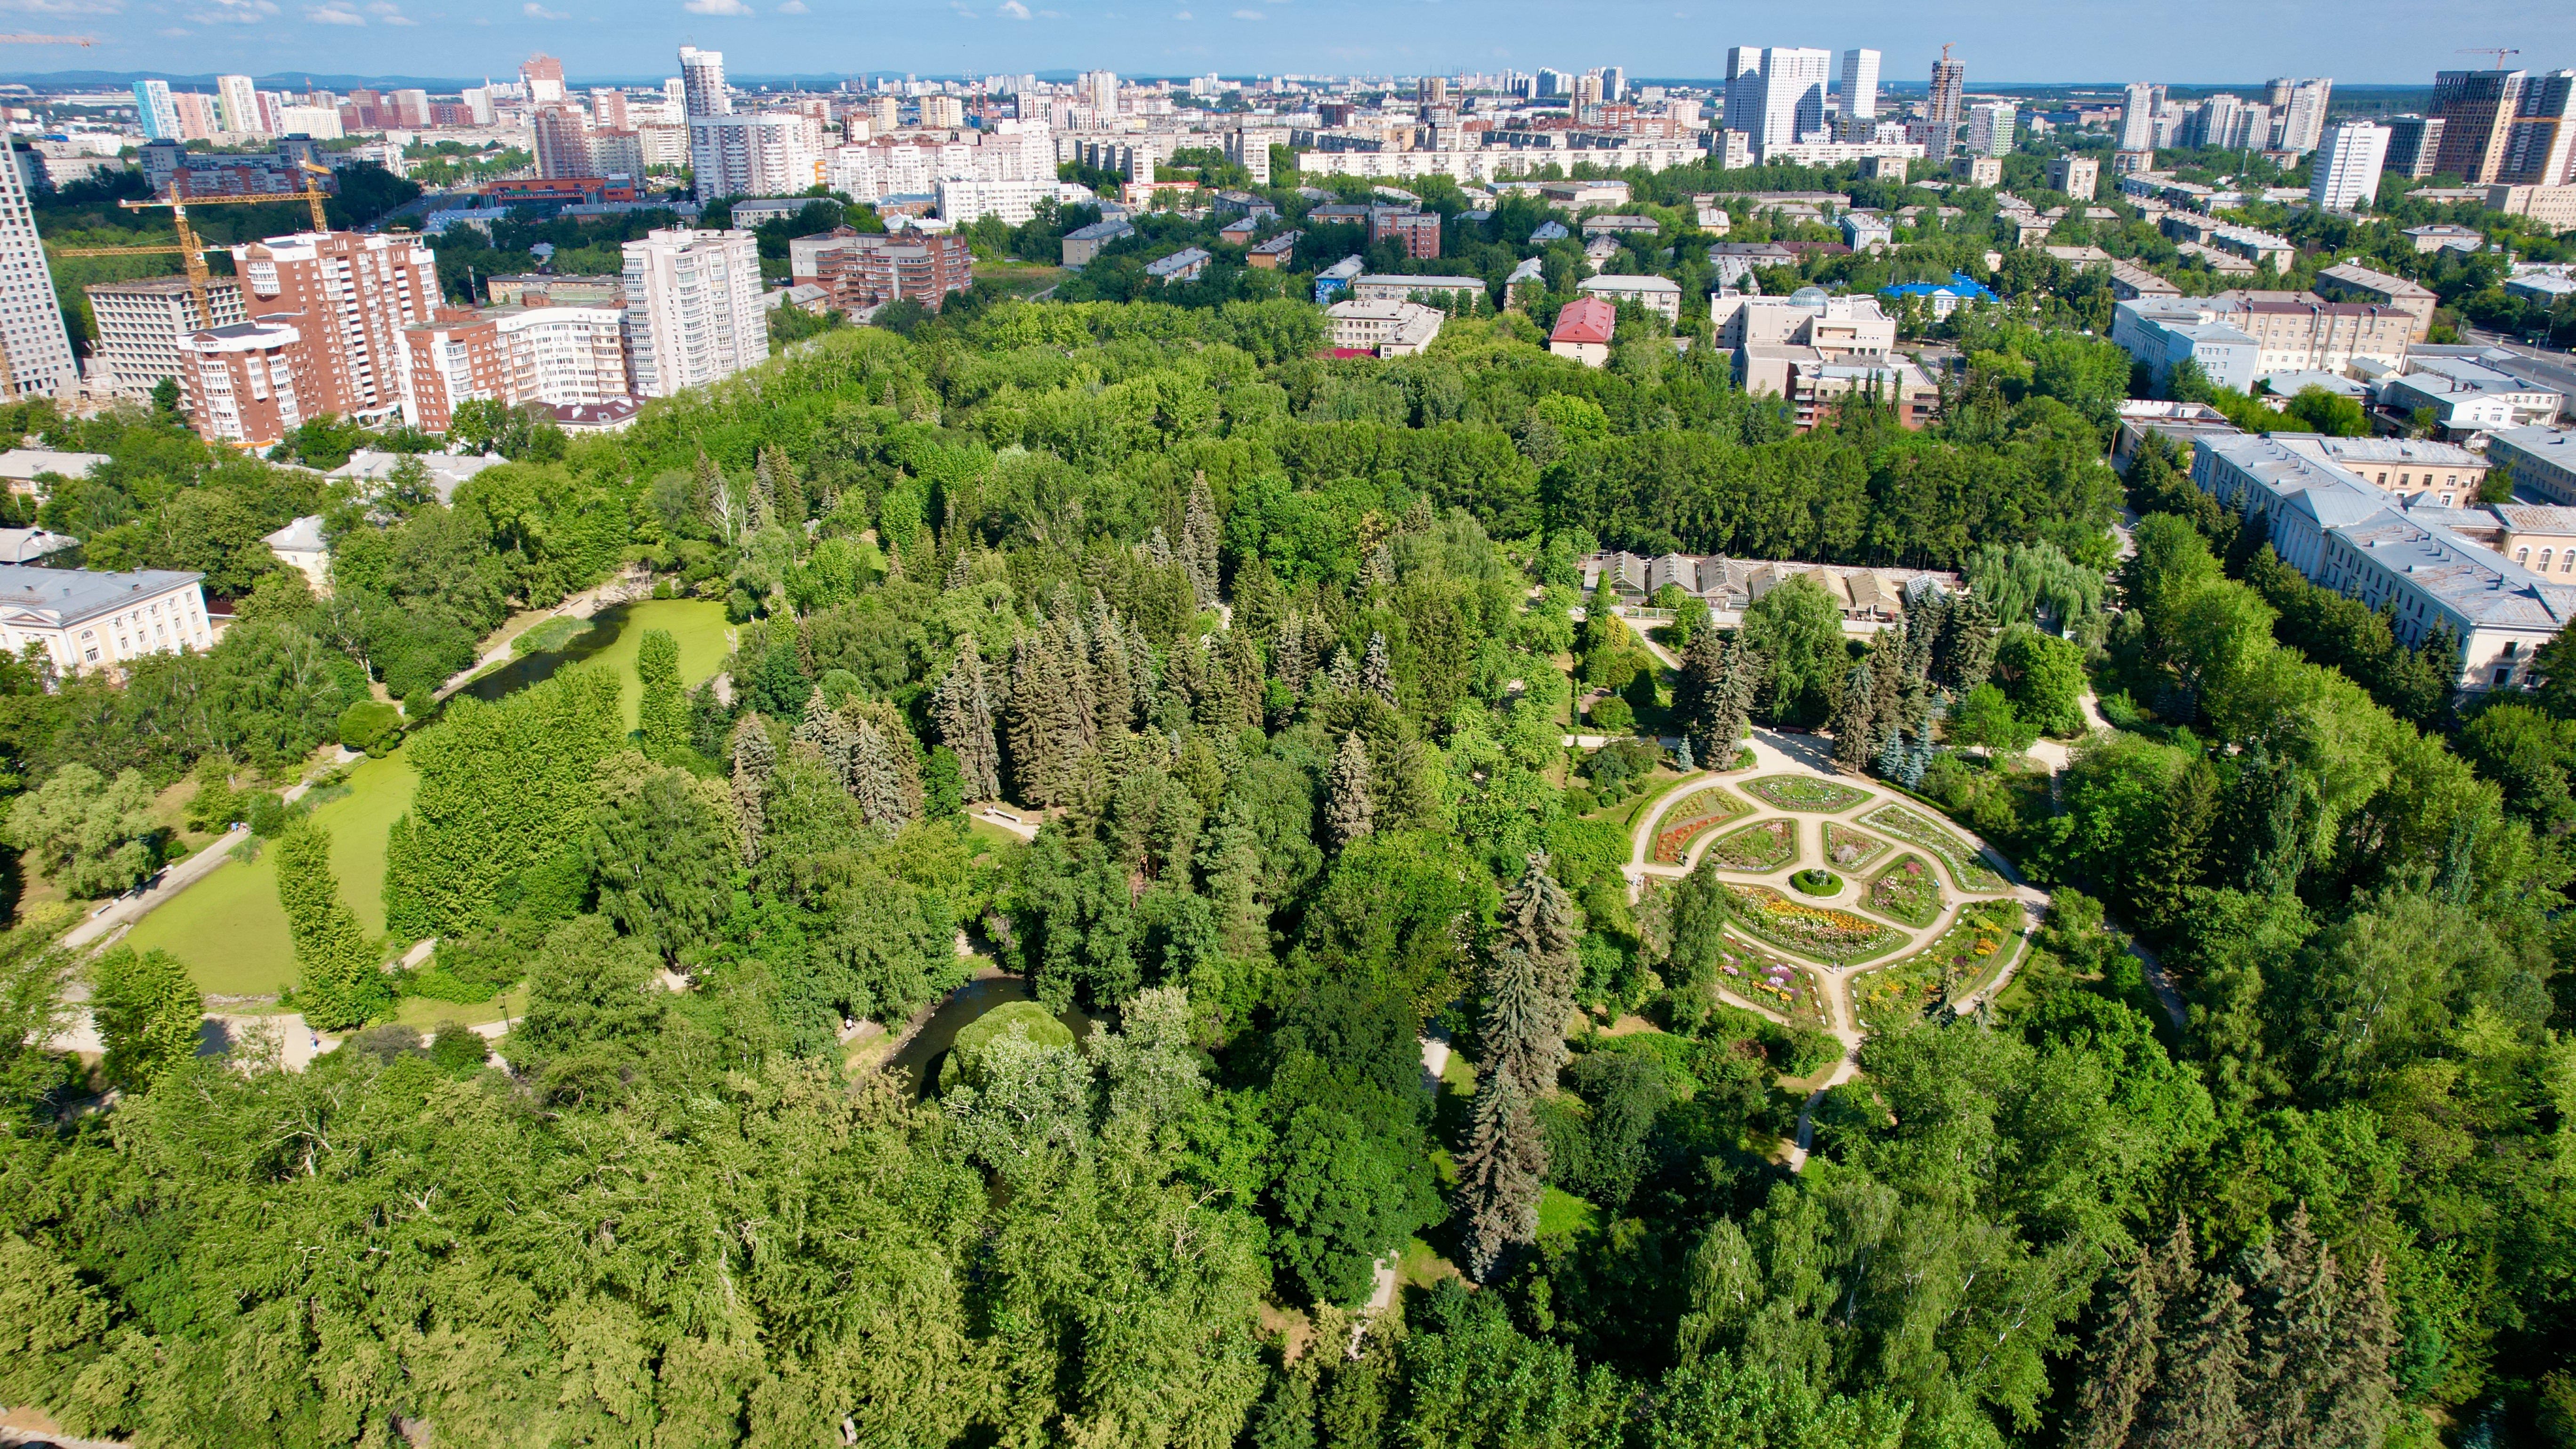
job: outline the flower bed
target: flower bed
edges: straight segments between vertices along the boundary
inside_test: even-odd
[[[1819,868],[1810,868],[1797,872],[1789,878],[1791,886],[1803,894],[1819,897],[1831,897],[1839,894],[1843,887],[1843,879],[1832,871]]]
[[[1794,901],[1766,885],[1729,885],[1736,905],[1728,924],[1774,946],[1834,964],[1849,964],[1878,956],[1905,944],[1905,935],[1894,928],[1847,911]]]
[[[1713,842],[1702,858],[1725,869],[1764,873],[1782,868],[1796,858],[1795,822],[1777,819],[1756,822],[1729,833]]]
[[[1871,881],[1863,905],[1872,912],[1917,928],[1930,926],[1938,917],[1943,904],[1937,876],[1922,856],[1911,853],[1899,857]]]
[[[1955,883],[1966,892],[1999,893],[2009,888],[2003,878],[1984,864],[1972,847],[1959,837],[1913,810],[1891,804],[1862,817],[1862,822],[1915,845],[1940,858],[1946,864]]]
[[[1823,825],[1824,855],[1827,864],[1845,870],[1858,870],[1891,848],[1887,843],[1837,822],[1829,821]]]
[[[1743,787],[1747,792],[1781,809],[1817,813],[1835,813],[1852,808],[1872,798],[1871,792],[1834,781],[1804,775],[1770,775],[1747,781]]]
[[[2024,911],[2016,901],[1971,902],[1951,929],[1930,946],[1887,967],[1860,974],[1850,982],[1855,1016],[1864,1028],[1875,1031],[1889,1030],[1921,1015],[1932,1006],[1973,986],[2000,962],[2020,926]]]
[[[1799,1024],[1818,1026],[1825,1024],[1823,992],[1811,968],[1781,959],[1731,939],[1721,951],[1719,986],[1744,1000],[1780,1014]]]
[[[1726,790],[1711,786],[1690,794],[1668,808],[1663,816],[1652,849],[1651,859],[1656,863],[1676,864],[1685,859],[1691,842],[1707,830],[1748,812],[1751,806]]]

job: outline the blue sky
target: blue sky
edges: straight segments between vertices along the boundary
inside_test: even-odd
[[[13,46],[2,65],[20,74],[72,69],[445,76],[505,75],[536,50],[560,56],[573,79],[661,77],[683,42],[724,50],[732,74],[906,71],[925,75],[1109,68],[1128,74],[1412,72],[1624,65],[1632,76],[1714,76],[1730,43],[1880,48],[1888,79],[1920,82],[1945,40],[1967,61],[1969,81],[2109,80],[2246,81],[2276,74],[2330,75],[2349,83],[2426,83],[2435,68],[2486,63],[2452,50],[2479,42],[2521,47],[2520,67],[2576,66],[2576,5],[2564,0],[2484,0],[2458,7],[2397,0],[2279,0],[2224,12],[2154,10],[2127,0],[2004,0],[1975,4],[1851,0],[1814,8],[1709,4],[1702,0],[962,0],[20,0],[0,0],[0,30],[95,37],[95,47]]]

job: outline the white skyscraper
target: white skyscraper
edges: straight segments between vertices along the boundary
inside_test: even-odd
[[[767,318],[762,302],[757,241],[749,231],[653,230],[646,239],[624,243],[625,337],[629,376],[638,396],[667,397],[755,366],[768,357]]]
[[[44,250],[39,239],[14,142],[0,135],[0,212],[0,341],[5,341],[6,366],[0,389],[7,399],[38,395],[68,400],[77,378],[73,354]]]
[[[2120,136],[2117,149],[2121,151],[2149,151],[2155,148],[2155,87],[2148,83],[2131,83],[2126,86]]]
[[[252,78],[246,75],[224,75],[218,77],[218,103],[221,127],[226,131],[240,133],[258,133],[264,131],[256,90]]]
[[[2319,210],[2350,211],[2375,200],[2390,139],[2389,130],[2372,122],[2347,121],[2325,129],[2312,157],[2311,206]]]
[[[1790,145],[1824,129],[1825,89],[1834,57],[1822,49],[1730,47],[1727,68],[1727,129],[1746,131],[1757,157],[1772,148]]]
[[[1840,114],[1844,140],[1856,142],[1873,140],[1881,56],[1876,50],[1854,48],[1842,52]]]
[[[691,117],[689,124],[694,193],[702,201],[726,197],[778,197],[799,195],[823,180],[819,122],[795,112]]]
[[[725,81],[722,53],[683,46],[679,52],[685,116],[691,118],[729,115],[733,112],[730,94]]]
[[[1107,70],[1084,72],[1079,80],[1078,91],[1082,99],[1103,118],[1118,115],[1118,82],[1115,73]]]
[[[1996,157],[2008,155],[2013,149],[2018,109],[2013,102],[1982,102],[1968,107],[1958,148],[1965,154]]]
[[[2332,85],[2331,79],[2300,79],[2278,78],[2268,82],[2266,99],[2275,131],[2271,142],[2280,148],[2303,153],[2316,149],[2321,143]]]

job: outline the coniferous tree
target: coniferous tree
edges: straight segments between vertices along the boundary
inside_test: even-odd
[[[1053,663],[1065,694],[1058,726],[1068,743],[1067,759],[1077,762],[1095,748],[1101,737],[1098,693],[1094,682],[1089,634],[1079,618],[1067,611],[1050,628],[1049,638],[1056,657]]]
[[[329,859],[330,835],[308,815],[296,817],[278,837],[275,846],[278,898],[287,920],[298,969],[297,1001],[311,1026],[333,1031],[355,1027],[390,1008],[392,992],[357,918],[340,897],[338,884]]]
[[[1361,686],[1376,695],[1391,708],[1398,706],[1386,641],[1382,632],[1373,632],[1370,637],[1361,671]]]
[[[856,739],[855,732],[826,701],[820,690],[808,696],[801,720],[791,735],[791,742],[812,748],[821,759],[829,776],[845,789],[852,789],[852,754]]]
[[[120,946],[93,960],[88,968],[92,987],[91,1016],[106,1051],[100,1067],[108,1079],[130,1091],[142,1090],[196,1056],[205,1003],[183,963],[157,947],[138,954],[131,946]]]
[[[2115,1289],[2086,1355],[2084,1373],[2064,1437],[2065,1449],[2121,1449],[2128,1439],[2142,1397],[2157,1373],[2158,1338],[2167,1300],[2166,1263],[2151,1246],[2143,1246]]]
[[[744,865],[758,863],[765,816],[764,793],[776,766],[776,752],[762,717],[756,712],[745,715],[735,728],[732,738],[732,797],[742,843]]]
[[[1044,805],[1051,796],[1055,778],[1055,758],[1058,742],[1049,718],[1052,704],[1047,697],[1056,687],[1042,633],[1024,634],[1014,641],[1010,662],[1009,687],[1004,713],[1010,773],[1019,797],[1027,804]]]
[[[886,747],[878,767],[882,773],[871,787],[890,805],[897,826],[923,817],[927,807],[927,786],[924,767],[924,755],[905,710],[889,701],[852,698],[844,701],[840,712],[854,732],[862,725],[871,728]],[[862,793],[856,778],[857,767],[854,759],[852,794]]]
[[[2334,1261],[2311,1232],[2303,1201],[2280,1232],[2247,1253],[2250,1377],[2240,1398],[2255,1445],[2300,1449],[2316,1444],[2313,1406],[2322,1396],[2331,1362],[2335,1314],[2339,1292]]]
[[[896,757],[897,747],[873,721],[862,717],[849,720],[843,725],[848,738],[845,779],[865,821],[892,833],[906,824],[918,813],[917,807],[908,809],[900,770]]]
[[[992,800],[1000,796],[999,759],[986,673],[972,633],[960,636],[956,660],[934,697],[933,716],[941,741],[956,755],[963,797],[967,800]]]
[[[1292,694],[1303,694],[1308,680],[1311,664],[1307,656],[1305,637],[1305,615],[1292,606],[1285,611],[1279,623],[1272,646],[1271,671]]]
[[[1554,1059],[1547,1046],[1561,1044],[1561,1020],[1552,1022],[1538,963],[1515,944],[1503,944],[1489,958],[1479,1032],[1485,1055],[1479,1066],[1470,1137],[1458,1162],[1463,1180],[1458,1203],[1466,1216],[1471,1276],[1490,1283],[1515,1248],[1534,1242],[1547,1155],[1533,1106],[1538,1096],[1554,1087]]]
[[[2328,1366],[2317,1376],[2318,1391],[2308,1404],[2317,1429],[2313,1442],[2322,1449],[2368,1449],[2379,1444],[2397,1414],[2397,1387],[2389,1367],[2399,1344],[2387,1289],[2385,1261],[2373,1256],[2337,1305],[2328,1344]]]
[[[639,640],[638,671],[641,687],[639,721],[642,744],[647,756],[661,762],[673,759],[689,748],[690,706],[680,678],[678,649],[674,636],[665,630],[647,630]]]
[[[771,500],[776,521],[792,532],[801,533],[808,516],[809,507],[806,492],[794,462],[784,448],[773,445],[764,452],[769,467]]]
[[[1973,593],[1956,600],[1947,611],[1942,637],[1936,651],[1938,676],[1954,693],[1963,695],[1989,680],[2001,634],[1990,605]]]
[[[952,591],[966,586],[970,581],[970,549],[961,546],[953,555],[941,585],[943,591]]]
[[[1114,740],[1131,730],[1135,711],[1134,676],[1128,657],[1128,643],[1123,623],[1101,601],[1096,601],[1088,634],[1091,652],[1095,740],[1102,742]]]
[[[1336,695],[1354,693],[1360,686],[1359,671],[1346,646],[1337,647],[1327,673],[1327,691]]]
[[[1220,526],[1204,471],[1196,474],[1187,500],[1179,549],[1179,560],[1187,572],[1199,608],[1212,610],[1218,606]]]
[[[1831,758],[1841,768],[1857,773],[1867,770],[1876,760],[1883,735],[1877,710],[1879,701],[1872,684],[1872,672],[1868,661],[1853,664],[1845,677],[1840,700],[1830,726],[1834,739]]]
[[[1356,731],[1345,736],[1328,781],[1327,829],[1331,847],[1336,853],[1371,833],[1375,825],[1368,754]]]
[[[756,455],[751,499],[751,527],[762,530],[778,523],[774,478],[772,467],[777,450],[773,448],[764,448]]]
[[[1130,675],[1131,727],[1140,731],[1151,727],[1151,712],[1159,686],[1155,654],[1139,626],[1131,620],[1125,623],[1125,654]]]
[[[1536,852],[1528,857],[1523,874],[1504,898],[1499,924],[1509,945],[1526,953],[1537,966],[1539,983],[1559,1035],[1571,1009],[1580,972],[1573,902],[1551,874],[1548,855]],[[1554,1064],[1545,1070],[1545,1085],[1553,1086]],[[1533,1085],[1533,1095],[1545,1095],[1541,1086]]]
[[[1721,770],[1731,768],[1741,743],[1749,733],[1752,709],[1767,671],[1767,662],[1763,654],[1738,636],[1729,645],[1713,716],[1712,739],[1715,743],[1702,758],[1706,768]]]
[[[1674,688],[1673,717],[1686,743],[1698,758],[1716,760],[1731,752],[1732,740],[1721,741],[1723,681],[1728,644],[1713,628],[1696,631],[1685,646]]]
[[[2193,1260],[2188,1229],[2178,1224],[2168,1257],[2165,1319],[2162,1325],[2156,1382],[2142,1395],[2129,1444],[2135,1449],[2196,1449],[2238,1442],[2245,1429],[2239,1395],[2247,1376],[2247,1316],[2239,1284],[2228,1274],[2202,1271]]]

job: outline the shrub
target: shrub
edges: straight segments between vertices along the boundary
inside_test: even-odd
[[[1592,703],[1587,714],[1595,726],[1606,732],[1624,732],[1634,727],[1634,712],[1628,701],[1617,695],[1611,695]]]
[[[339,741],[344,748],[362,751],[380,758],[398,743],[403,733],[403,713],[393,704],[367,699],[352,704],[341,714],[337,728]]]

